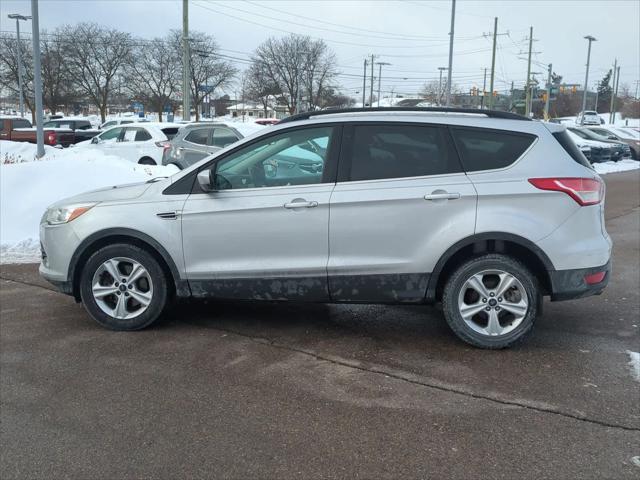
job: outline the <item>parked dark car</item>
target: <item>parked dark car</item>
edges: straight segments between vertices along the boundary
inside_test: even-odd
[[[35,128],[33,128],[31,122],[23,118],[9,117],[0,117],[0,139],[20,142],[37,143],[37,133]],[[44,127],[44,142],[46,145],[55,146],[59,145],[67,147],[74,142],[74,132],[69,129],[63,129]]]
[[[623,129],[609,126],[599,126],[597,127],[588,127],[588,129],[605,138],[611,140],[619,141],[628,145],[631,152],[631,158],[635,160],[640,160],[640,135],[629,132]]]
[[[67,129],[74,131],[74,138],[73,145],[82,141],[89,140],[101,132],[99,131],[101,130],[93,129],[91,123],[87,120],[63,119],[58,119],[54,120],[51,120],[44,123],[44,128]]]
[[[219,150],[243,138],[257,129],[254,128],[244,134],[240,132],[239,128],[245,129],[248,125],[236,128],[224,123],[200,122],[185,125],[170,142],[165,143],[162,164],[166,165],[173,164],[179,168],[183,169]],[[256,127],[260,129],[265,127]]]
[[[618,161],[624,158],[632,158],[631,150],[628,144],[599,135],[587,128],[581,128],[569,127],[568,129],[575,134],[586,140],[592,140],[610,144],[611,150],[611,160]]]

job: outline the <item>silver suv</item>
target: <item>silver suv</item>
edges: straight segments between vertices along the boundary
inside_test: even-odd
[[[302,113],[226,148],[171,177],[95,191],[58,202],[49,208],[41,220],[42,276],[77,299],[98,323],[113,330],[137,330],[152,324],[175,297],[204,297],[280,301],[418,304],[441,302],[447,323],[462,340],[482,348],[504,348],[523,338],[532,328],[546,295],[553,301],[578,298],[602,292],[610,277],[611,242],[603,221],[604,184],[560,125],[532,121],[510,113],[472,110],[396,109]]]

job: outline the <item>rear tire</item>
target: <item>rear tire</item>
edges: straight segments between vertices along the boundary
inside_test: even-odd
[[[109,329],[122,331],[137,330],[147,327],[160,317],[168,301],[167,279],[162,268],[154,257],[146,251],[136,246],[128,244],[116,244],[100,248],[89,258],[82,271],[80,281],[80,294],[84,307],[93,319],[101,325]]]
[[[500,349],[509,347],[522,340],[533,328],[537,314],[540,300],[540,292],[537,280],[523,264],[509,256],[498,254],[489,254],[464,262],[451,275],[445,285],[442,301],[445,318],[450,327],[459,338],[476,347],[488,349]]]
[[[144,157],[140,159],[138,163],[142,165],[157,165],[157,163],[152,158],[148,157]]]

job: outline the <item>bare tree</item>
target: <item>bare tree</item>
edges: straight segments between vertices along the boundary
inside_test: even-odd
[[[419,93],[420,96],[425,99],[429,102],[434,104],[441,103],[441,98],[444,90],[444,86],[442,89],[439,81],[433,80],[424,84]]]
[[[0,85],[9,92],[17,97],[19,94],[18,67],[18,48],[20,48],[23,66],[23,92],[25,105],[32,113],[32,122],[36,122],[35,121],[33,82],[33,71],[32,52],[28,40],[22,40],[19,46],[16,38],[5,36],[0,37]]]
[[[261,62],[257,62],[250,65],[246,75],[246,95],[249,99],[258,103],[263,107],[265,117],[267,116],[268,108],[274,103],[276,96],[280,95],[281,91],[278,86],[268,74],[266,67]]]
[[[70,71],[77,86],[99,110],[103,123],[105,120],[108,106],[109,98],[114,86],[114,79],[121,70],[131,54],[131,38],[130,34],[113,29],[108,29],[94,23],[81,23],[74,26],[66,26],[59,29],[60,38],[64,39],[65,52]]]
[[[66,65],[66,58],[64,53],[63,42],[60,41],[58,35],[53,35],[52,39],[42,42],[41,49],[41,56],[43,97],[44,106],[54,113],[62,106],[67,107],[75,95],[73,89],[73,84],[70,72]]]
[[[180,50],[174,49],[172,33],[166,39],[156,38],[149,42],[142,43],[133,46],[131,54],[125,65],[123,78],[126,88],[133,96],[158,114],[159,121],[162,121],[162,117],[165,106],[171,104],[172,97],[176,94],[179,89],[181,80],[181,69]]]
[[[222,58],[218,52],[219,48],[214,38],[202,32],[190,31],[189,36],[190,69],[191,77],[190,85],[192,104],[196,114],[196,120],[200,119],[200,111],[204,98],[208,95],[212,96],[215,90],[230,85],[239,70],[230,62]],[[181,52],[182,33],[174,30],[171,34],[173,47],[176,51]]]
[[[281,38],[271,38],[262,43],[255,51],[251,63],[260,65],[264,68],[267,76],[283,93],[282,97],[290,113],[294,114],[297,109],[298,98],[306,94],[310,108],[316,108],[323,93],[335,76],[335,56],[322,40],[312,40],[311,37],[294,34]]]

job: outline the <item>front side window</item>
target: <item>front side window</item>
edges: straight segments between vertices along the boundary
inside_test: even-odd
[[[218,147],[223,148],[227,146],[236,142],[238,138],[232,131],[226,128],[220,127],[216,127],[213,132],[212,141],[212,145]]]
[[[208,128],[203,128],[199,129],[195,129],[189,132],[186,136],[184,140],[188,142],[200,145],[207,145],[209,141],[209,137],[210,129]]]
[[[291,131],[269,137],[236,151],[216,164],[215,189],[220,190],[315,184],[322,183],[324,167],[328,157],[328,148],[333,132],[333,127],[318,127]]]
[[[102,127],[104,129],[114,126],[118,123],[114,121],[108,121],[110,122],[106,122]]]
[[[15,119],[17,120],[13,120],[13,127],[14,129],[21,128],[30,128],[32,127],[31,123],[27,120],[21,119]]]
[[[351,156],[351,168],[348,180],[355,181],[414,177],[444,174],[461,172],[461,166],[448,140],[446,130],[442,127],[403,124],[393,125],[358,125],[354,126]]]
[[[536,138],[534,135],[477,128],[452,128],[451,130],[465,171],[477,171],[504,168],[514,163],[532,145]]]
[[[120,135],[123,129],[121,128],[112,128],[99,135],[100,140],[104,141],[113,140],[117,139]]]

